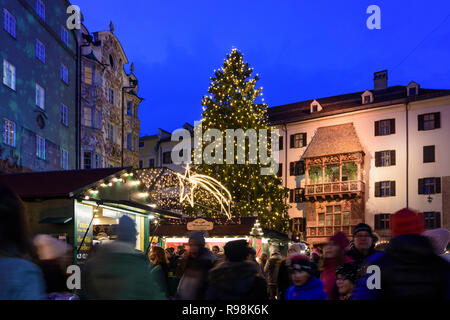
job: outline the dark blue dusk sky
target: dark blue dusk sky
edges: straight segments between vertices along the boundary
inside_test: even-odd
[[[201,98],[207,91],[213,71],[221,67],[226,54],[235,46],[260,76],[259,86],[263,86],[264,98],[269,107],[304,100],[373,89],[373,72],[388,69],[389,85],[407,85],[412,79],[425,88],[450,88],[450,0],[444,0],[273,0],[177,0],[165,1],[143,0],[72,0],[72,4],[79,5],[85,17],[84,23],[90,31],[108,30],[110,20],[114,22],[116,35],[120,40],[130,62],[134,61],[140,85],[139,95],[145,98],[140,107],[141,135],[155,134],[159,128],[171,131],[201,118]],[[367,7],[374,4],[381,8],[381,30],[370,30],[366,27]]]

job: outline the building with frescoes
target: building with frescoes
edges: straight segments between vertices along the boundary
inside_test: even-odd
[[[364,222],[372,226],[382,242],[390,238],[389,215],[402,208],[409,207],[424,212],[427,229],[442,227],[450,229],[450,168],[447,161],[450,156],[450,146],[443,137],[450,136],[450,89],[425,89],[413,81],[407,86],[387,86],[387,70],[374,74],[374,89],[324,98],[319,98],[268,108],[270,123],[280,130],[280,162],[278,175],[283,179],[283,185],[290,189],[290,205],[291,231],[295,237],[314,245],[323,244],[329,236],[341,230],[351,237],[352,230],[358,222]]]

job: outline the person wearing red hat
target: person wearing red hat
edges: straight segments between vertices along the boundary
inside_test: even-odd
[[[379,278],[381,287],[372,289],[368,288],[369,277],[375,276],[375,274],[368,274],[358,281],[351,300],[446,300],[450,299],[450,265],[434,252],[432,244],[427,237],[423,236],[424,226],[424,214],[405,208],[390,216],[390,225],[392,233],[392,237],[384,252],[376,254],[366,260],[367,264],[378,266],[380,271]]]
[[[346,235],[342,232],[337,232],[335,235],[331,236],[328,242],[325,246],[323,252],[323,257],[320,263],[320,268],[321,272],[320,279],[324,285],[324,290],[327,294],[329,300],[335,300],[339,299],[339,295],[336,284],[336,269],[344,263],[353,262],[353,260],[345,254],[346,250],[350,243]]]

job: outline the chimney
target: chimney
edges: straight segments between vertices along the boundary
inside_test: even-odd
[[[382,90],[387,88],[387,79],[388,81],[387,72],[389,71],[385,70],[382,70],[384,71],[375,72],[374,75],[374,90]]]

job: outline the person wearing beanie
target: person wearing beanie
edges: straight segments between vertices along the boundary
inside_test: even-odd
[[[359,264],[354,262],[349,262],[351,263],[346,263],[337,268],[336,273],[336,285],[338,289],[339,295],[339,300],[349,300],[353,292],[354,286],[359,277]]]
[[[217,259],[209,249],[205,247],[205,240],[204,233],[201,231],[190,232],[188,242],[189,248],[189,252],[187,256],[180,261],[179,267],[176,273],[180,278],[180,280],[177,291],[177,298],[183,300],[201,300],[205,299],[206,291],[208,287],[208,273],[213,268],[217,261]]]
[[[341,265],[349,262],[353,262],[353,259],[349,257],[345,254],[346,250],[350,243],[346,235],[342,232],[338,232],[330,237],[328,242],[324,245],[323,256],[322,260],[319,265],[321,270],[320,279],[323,283],[325,292],[327,293],[328,299],[333,300],[337,300],[339,296],[336,284],[336,269]]]
[[[424,230],[424,215],[408,208],[404,208],[393,214],[390,218],[392,237],[384,252],[373,255],[366,260],[366,265],[378,265],[380,272],[381,288],[368,289],[367,284],[370,274],[368,274],[357,281],[356,287],[351,299],[356,300],[439,300],[450,299],[450,268],[448,263],[437,255],[430,240],[422,234]]]
[[[315,265],[310,260],[308,256],[296,254],[290,256],[290,264],[288,269],[291,278],[292,284],[286,291],[285,296],[285,300],[326,300],[327,298],[322,281],[315,277]]]
[[[365,259],[372,255],[376,253],[375,246],[377,238],[373,233],[372,228],[368,225],[364,223],[360,223],[354,228],[353,235],[353,242],[350,250],[348,250],[346,254],[350,257],[356,262],[362,265]]]
[[[439,229],[428,230],[423,233],[423,235],[429,238],[432,244],[436,254],[443,258],[444,259],[448,262],[450,262],[450,253],[445,253],[445,251],[448,245],[450,238],[450,233],[447,229],[441,228],[437,228]]]
[[[209,286],[206,295],[207,300],[268,300],[266,280],[260,274],[258,264],[248,259],[249,248],[246,240],[235,240],[227,243],[224,247],[225,261],[215,266],[209,273]]]
[[[276,300],[278,293],[278,282],[277,284],[278,278],[279,268],[282,261],[282,257],[278,248],[273,248],[270,257],[265,266],[264,272],[267,276],[267,279],[269,291],[269,296],[270,300]]]

